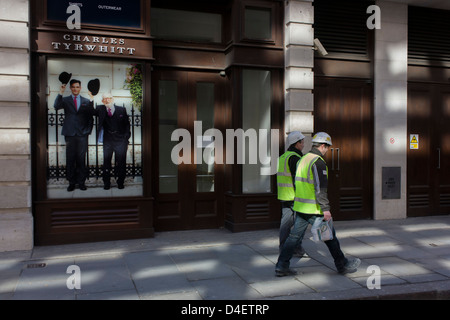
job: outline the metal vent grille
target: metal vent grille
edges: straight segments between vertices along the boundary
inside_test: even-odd
[[[341,196],[340,201],[340,210],[360,210],[362,209],[363,201],[361,196]]]
[[[95,225],[134,223],[139,223],[139,213],[137,208],[135,209],[115,209],[111,210],[81,211],[56,211],[51,214],[51,227],[59,227]]]
[[[247,203],[246,209],[246,213],[248,218],[254,218],[262,216],[267,216],[270,214],[269,205],[267,202],[262,203],[258,203],[254,202],[255,203]]]
[[[431,62],[450,62],[450,32],[450,11],[444,10],[410,6],[409,8],[408,27],[408,58],[411,60]]]
[[[440,194],[440,206],[442,207],[446,206],[444,207],[449,207],[450,205],[450,194]]]
[[[314,0],[314,12],[315,16],[314,21],[314,37],[319,39],[329,53],[334,53],[356,55],[368,57],[369,31],[366,24],[367,19],[369,16],[366,12],[368,6],[373,5],[375,1],[368,1],[362,0],[358,1],[350,0]]]
[[[412,208],[428,207],[429,205],[429,195],[427,194],[412,194],[414,195],[409,195],[409,207]]]

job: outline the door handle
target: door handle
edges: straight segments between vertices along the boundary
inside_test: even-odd
[[[331,153],[332,159],[331,170],[334,170],[334,148],[331,148]]]
[[[437,148],[438,154],[438,164],[437,169],[440,169],[441,163],[441,153],[440,148]]]
[[[336,148],[337,154],[337,169],[339,172],[340,168],[340,148]]]

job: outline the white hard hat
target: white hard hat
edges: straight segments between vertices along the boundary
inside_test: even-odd
[[[301,132],[297,131],[292,131],[294,132],[289,133],[286,143],[288,147],[292,145],[293,144],[297,143],[299,141],[304,139],[305,137]]]
[[[324,132],[319,132],[315,134],[312,139],[312,143],[315,143],[320,144],[324,143],[330,146],[332,145],[331,136]]]

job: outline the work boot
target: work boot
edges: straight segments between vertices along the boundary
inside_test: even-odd
[[[297,273],[296,271],[288,268],[286,269],[276,269],[275,271],[275,275],[278,277],[282,277],[292,275],[296,275]]]
[[[296,248],[293,255],[294,257],[303,258],[309,258],[309,257],[305,250],[301,245],[300,247]]]
[[[357,271],[357,269],[361,263],[361,260],[358,258],[351,258],[353,259],[348,259],[348,260],[344,267],[340,270],[337,271],[341,274],[353,273]]]

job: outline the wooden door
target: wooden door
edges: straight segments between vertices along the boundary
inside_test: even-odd
[[[328,194],[331,206],[331,211],[335,220],[342,220],[371,218],[373,211],[373,121],[372,95],[373,89],[371,84],[363,80],[348,80],[323,78],[315,80],[314,97],[315,132],[324,131],[331,135],[333,145],[325,158],[329,171],[329,179]]]
[[[407,177],[407,186],[408,192],[407,199],[407,216],[424,216],[450,213],[450,91],[450,87],[443,85],[420,83],[408,83],[408,140],[414,136],[418,142],[418,146],[408,144]]]
[[[204,159],[205,147],[208,143],[207,139],[198,139],[196,133],[202,136],[205,131],[214,128],[222,131],[223,101],[223,79],[216,73],[210,73],[179,71],[155,71],[153,75],[152,92],[154,114],[157,124],[154,129],[154,146],[157,156],[155,160],[155,169],[158,179],[155,183],[156,197],[155,227],[157,231],[209,228],[215,228],[223,225],[222,185],[223,173],[223,165],[206,163]],[[172,135],[177,131],[179,135]],[[201,157],[196,158],[195,153]]]

